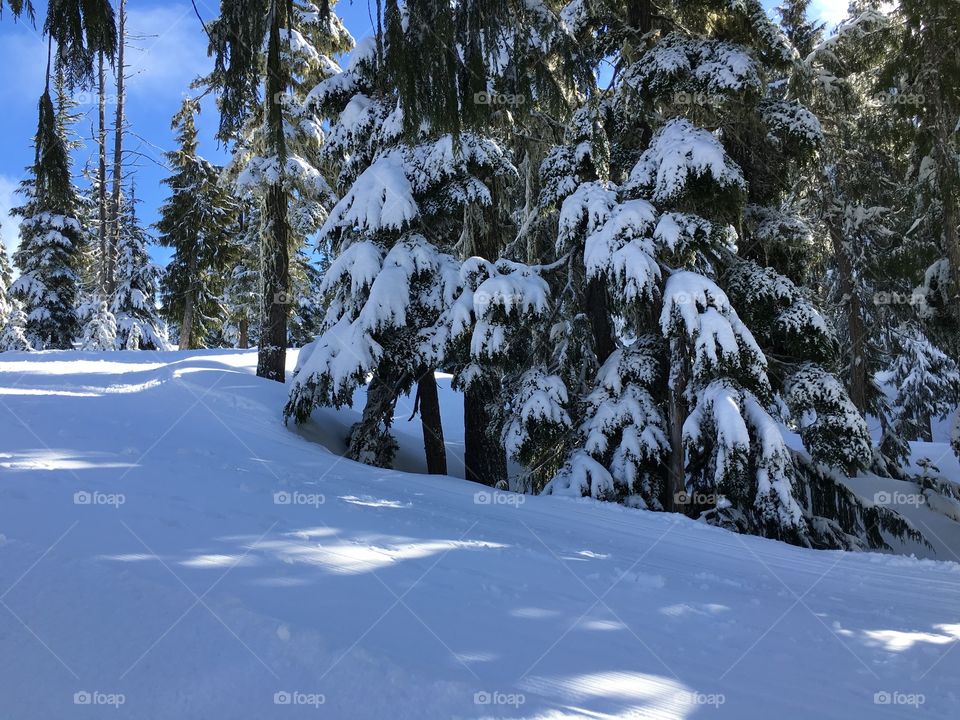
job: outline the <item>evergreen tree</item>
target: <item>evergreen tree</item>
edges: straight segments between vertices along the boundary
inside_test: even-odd
[[[11,211],[20,217],[21,243],[13,259],[21,274],[11,287],[11,293],[24,304],[27,315],[27,337],[36,349],[70,349],[78,328],[74,305],[77,299],[79,282],[78,270],[82,249],[83,232],[78,217],[79,202],[72,180],[68,145],[54,107],[50,92],[50,70],[48,61],[47,85],[39,103],[39,118],[35,144],[35,162],[28,170],[30,177],[23,182],[19,191],[25,203]]]
[[[0,350],[27,349],[15,347],[7,347],[8,342],[14,342],[12,338],[6,338],[8,325],[12,319],[16,322],[25,322],[21,310],[14,299],[8,295],[8,289],[12,279],[12,272],[5,246],[0,239],[0,334]],[[12,318],[14,312],[20,313],[16,318]],[[24,345],[27,342],[24,336]]]
[[[756,2],[739,2],[722,9],[711,3],[688,3],[663,13],[585,7],[578,17],[583,28],[608,28],[628,41],[618,58],[624,68],[610,91],[583,105],[571,118],[564,141],[542,163],[541,213],[558,219],[556,258],[565,272],[541,275],[551,292],[547,308],[538,308],[534,284],[518,295],[540,314],[500,317],[500,329],[485,334],[502,347],[528,346],[545,337],[533,358],[511,349],[500,361],[513,368],[506,431],[510,451],[526,467],[532,489],[587,495],[645,506],[705,513],[709,520],[741,530],[812,544],[875,543],[866,509],[832,476],[821,474],[786,446],[778,422],[794,423],[814,460],[849,474],[870,460],[870,441],[864,421],[834,375],[839,345],[830,324],[811,302],[808,292],[774,267],[790,254],[771,250],[787,247],[808,232],[784,203],[792,175],[804,169],[822,145],[822,128],[811,111],[777,93],[798,54]],[[844,510],[831,520],[822,518],[826,495],[843,497]],[[907,532],[898,517],[883,515],[887,526]]]
[[[70,87],[80,86],[93,76],[93,59],[101,53],[111,58],[115,52],[117,40],[113,10],[109,0],[50,0],[47,4],[47,16],[44,26],[44,32],[56,46],[56,65],[63,69]],[[25,13],[32,23],[35,17],[34,8],[30,0],[0,0],[0,18],[8,4],[15,20]]]
[[[128,198],[122,197],[117,245],[116,289],[109,307],[117,322],[117,347],[123,349],[167,350],[166,326],[159,316],[156,304],[160,272],[151,264],[147,248],[149,237],[137,218],[136,211],[137,202],[132,187]]]
[[[256,205],[240,200],[242,210],[238,215],[236,248],[237,260],[231,273],[224,294],[224,304],[227,310],[227,322],[224,332],[224,341],[227,345],[245,349],[257,343],[261,303],[260,242],[260,224]]]
[[[5,245],[0,239],[0,286],[3,290],[3,296],[6,301],[6,293],[8,292],[13,279],[13,272]],[[0,226],[1,231],[3,226]]]
[[[310,154],[323,137],[304,100],[307,87],[338,69],[331,56],[349,49],[353,41],[326,1],[319,8],[310,2],[270,0],[244,1],[222,0],[220,17],[210,26],[211,46],[217,62],[212,80],[220,92],[221,136],[225,141],[241,136],[241,150],[248,152],[240,178],[261,187],[263,295],[259,339],[258,376],[283,382],[291,292],[290,275],[291,244],[296,245],[298,229],[322,219],[322,203],[316,199],[324,190],[321,174],[310,162]],[[249,119],[254,131],[243,137]]]
[[[195,116],[199,109],[197,101],[186,99],[171,123],[177,134],[178,149],[166,154],[174,174],[162,181],[170,188],[171,194],[160,209],[160,219],[155,226],[159,232],[158,244],[174,248],[174,254],[164,274],[161,290],[163,313],[168,322],[178,328],[180,349],[203,347],[212,331],[219,326],[223,314],[220,299],[223,294],[227,270],[232,265],[233,249],[230,236],[235,207],[227,191],[219,182],[220,170],[197,154],[198,143]]]
[[[350,402],[354,388],[373,373],[361,421],[350,431],[349,456],[379,465],[390,465],[395,442],[389,433],[397,397],[417,386],[415,405],[420,409],[429,472],[445,472],[446,464],[433,371],[445,360],[452,314],[470,312],[462,278],[470,271],[462,267],[453,248],[463,234],[464,208],[472,204],[491,205],[491,195],[485,179],[515,174],[500,146],[462,127],[456,136],[427,116],[412,125],[406,121],[408,106],[423,107],[405,93],[440,92],[442,85],[398,88],[390,80],[398,62],[393,54],[409,51],[408,43],[425,42],[419,25],[412,21],[405,30],[394,15],[397,6],[387,3],[385,36],[367,41],[353,53],[348,69],[320,84],[310,95],[320,112],[332,121],[323,154],[338,171],[335,184],[345,192],[320,232],[321,243],[332,248],[335,257],[320,288],[328,297],[329,307],[320,338],[301,359],[285,414],[303,422],[317,404],[341,406]],[[433,84],[433,67],[415,83]]]
[[[947,418],[960,402],[960,370],[956,360],[946,355],[929,340],[916,325],[904,323],[893,334],[894,349],[891,366],[882,378],[885,385],[895,390],[893,402],[896,412],[892,431],[902,438],[932,441],[931,420]]]
[[[81,342],[81,349],[87,351],[111,351],[116,349],[117,343],[117,326],[116,319],[110,310],[105,300],[95,297],[89,305]]]
[[[31,349],[25,334],[26,317],[18,300],[9,294],[9,288],[12,281],[12,271],[5,245],[0,240],[0,352],[7,351],[25,351]]]
[[[910,177],[917,200],[914,232],[923,237],[934,250],[934,255],[923,277],[921,289],[925,297],[926,323],[940,344],[955,357],[960,356],[960,124],[956,121],[960,114],[960,57],[953,50],[960,41],[960,5],[952,0],[905,0],[896,6],[893,15],[899,30],[884,80],[910,101],[891,106],[906,119],[912,135],[913,147]]]
[[[25,333],[27,319],[18,300],[11,298],[6,305],[5,315],[0,320],[0,352],[7,351],[28,351],[32,349]]]

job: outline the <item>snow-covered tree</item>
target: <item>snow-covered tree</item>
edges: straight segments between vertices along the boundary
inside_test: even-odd
[[[960,39],[960,5],[952,0],[901,0],[891,11],[900,28],[894,53],[890,55],[886,81],[913,101],[895,104],[891,108],[907,118],[914,146],[911,173],[919,201],[916,221],[920,230],[938,250],[927,270],[922,285],[929,311],[928,321],[938,335],[942,345],[949,348],[954,356],[960,354],[960,122],[960,94],[956,89],[960,79],[960,59],[956,53],[943,49],[956,47]]]
[[[12,280],[12,271],[4,243],[0,240],[0,351],[23,351],[31,349],[25,334],[26,317],[18,300],[9,294],[8,290]]]
[[[77,270],[82,251],[83,231],[77,216],[79,203],[72,180],[68,147],[55,111],[50,92],[48,71],[48,83],[39,103],[39,120],[35,143],[35,160],[19,190],[24,203],[11,211],[20,217],[21,242],[13,258],[20,274],[10,289],[11,294],[23,303],[27,316],[27,337],[36,349],[70,349],[78,328],[74,305],[77,299],[79,279]]]
[[[168,348],[165,323],[160,319],[156,303],[158,288],[159,270],[151,263],[147,248],[149,237],[137,218],[136,209],[137,202],[132,188],[128,197],[122,197],[118,224],[116,268],[115,273],[116,287],[110,306],[117,323],[117,347],[123,349],[163,350]]]
[[[406,43],[431,42],[417,21],[404,26],[395,3],[386,4],[384,36],[368,40],[353,53],[348,69],[320,83],[310,94],[310,101],[332,125],[322,152],[338,172],[334,183],[343,193],[320,232],[320,242],[335,254],[321,288],[330,300],[321,335],[297,373],[285,414],[302,422],[316,405],[349,404],[354,388],[373,373],[362,418],[350,433],[350,457],[386,465],[392,460],[390,430],[396,398],[416,384],[430,472],[444,472],[445,462],[433,371],[445,359],[453,306],[469,315],[466,274],[453,247],[463,234],[464,208],[471,204],[490,205],[489,178],[515,172],[497,144],[465,128],[455,135],[431,115],[405,121],[431,91],[458,94],[458,85],[444,86],[436,79],[447,71],[448,56],[434,54],[415,79],[415,68],[407,68],[407,85],[399,89],[394,81],[399,54],[410,50]],[[424,6],[417,11],[439,14],[448,33],[453,30],[443,9]],[[437,98],[436,113],[451,100]],[[455,125],[458,117],[445,118]]]
[[[0,351],[27,351],[32,349],[25,333],[27,318],[18,301],[14,298],[9,303],[5,319],[0,327]]]
[[[178,149],[166,155],[174,174],[162,181],[170,188],[171,194],[160,209],[160,218],[155,226],[159,232],[158,244],[175,249],[163,277],[161,293],[164,317],[178,330],[180,349],[189,349],[205,346],[208,335],[222,324],[221,298],[235,254],[232,232],[234,227],[235,205],[228,191],[219,181],[221,170],[197,154],[198,142],[195,115],[200,109],[196,100],[186,99],[171,123],[177,134]]]
[[[257,375],[283,382],[291,295],[290,270],[291,244],[296,251],[306,229],[315,229],[324,218],[326,183],[313,161],[323,133],[304,96],[314,84],[339,70],[332,57],[351,48],[353,40],[326,0],[319,7],[306,0],[283,2],[276,0],[221,0],[219,18],[210,26],[211,46],[217,60],[212,80],[220,95],[221,138],[230,141],[240,138],[234,162],[238,170],[238,183],[258,195],[261,206],[261,266],[263,286]]]
[[[581,107],[567,125],[567,136],[543,161],[540,214],[557,218],[556,260],[566,266],[560,274],[550,262],[542,279],[551,287],[549,304],[503,334],[542,339],[533,352],[514,353],[507,444],[525,467],[533,489],[587,495],[645,506],[703,512],[713,522],[803,543],[837,543],[837,534],[821,532],[821,496],[840,493],[832,477],[813,478],[806,461],[785,444],[783,422],[798,428],[813,459],[840,472],[854,472],[870,460],[870,440],[863,419],[834,375],[839,345],[830,324],[810,300],[810,293],[766,262],[782,263],[791,254],[782,250],[812,234],[784,203],[792,174],[808,164],[822,144],[821,126],[811,112],[778,91],[797,54],[757,2],[737,2],[723,8],[695,2],[659,15],[582,6],[567,15],[575,31],[606,26],[629,41],[619,57],[624,67],[610,91]],[[847,492],[844,506],[860,507]]]
[[[884,385],[896,392],[892,402],[895,409],[895,418],[892,431],[903,438],[932,441],[931,420],[947,418],[960,402],[960,370],[956,360],[946,355],[925,336],[915,324],[904,324],[893,333],[893,348],[891,366],[881,378]]]
[[[117,346],[117,322],[106,301],[96,297],[88,305],[81,343],[81,349],[88,351],[102,351],[115,350]]]

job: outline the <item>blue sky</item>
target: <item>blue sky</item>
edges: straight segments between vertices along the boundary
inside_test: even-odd
[[[189,0],[128,0],[128,32],[132,39],[129,55],[127,115],[132,133],[126,145],[137,152],[136,182],[142,220],[149,225],[156,220],[156,211],[167,194],[160,182],[165,175],[163,152],[174,145],[169,123],[192,79],[209,70],[211,61],[206,54],[207,40]],[[36,124],[36,102],[42,90],[46,46],[37,29],[22,21],[14,23],[6,12],[0,23],[0,200],[0,235],[10,251],[17,243],[16,219],[7,217],[8,208],[17,203],[14,192],[32,158],[31,143]],[[90,140],[96,120],[96,98],[94,92],[76,92],[80,111],[86,114],[75,129],[88,142],[74,154],[77,173],[90,160],[94,147]],[[342,0],[334,7],[358,40],[372,31],[367,0]],[[201,153],[215,162],[225,158],[213,137],[217,122],[215,108],[207,106],[200,117]],[[847,0],[814,0],[814,13],[833,23],[843,15]],[[217,15],[218,0],[197,0],[197,8],[206,21]],[[46,13],[45,2],[34,0],[39,26]],[[165,249],[153,248],[154,259],[162,265],[168,259]],[[773,7],[777,0],[763,0],[766,6]]]

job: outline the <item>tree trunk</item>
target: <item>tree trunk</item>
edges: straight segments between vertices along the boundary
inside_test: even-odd
[[[106,189],[107,182],[106,175],[106,136],[105,113],[105,60],[102,51],[99,55],[98,66],[98,165],[98,241],[100,256],[100,263],[99,282],[102,294],[106,295],[109,290],[109,255],[107,234],[108,226],[107,198]]]
[[[507,475],[506,452],[498,437],[491,437],[489,431],[493,428],[494,422],[487,407],[487,402],[496,397],[496,389],[493,384],[481,379],[476,379],[464,393],[464,453],[465,479],[495,487],[499,481],[506,481]]]
[[[613,352],[615,348],[614,330],[611,319],[607,289],[603,278],[591,278],[587,284],[586,297],[587,311],[592,331],[598,366],[602,366]]]
[[[495,421],[487,409],[487,405],[495,400],[499,389],[496,383],[488,378],[482,377],[474,380],[464,394],[464,462],[466,479],[492,486],[507,479],[506,450],[494,430]],[[499,256],[500,250],[501,231],[497,190],[495,186],[490,189],[493,201],[489,207],[469,207],[465,209],[464,222],[470,225],[467,235],[472,241],[472,246],[461,248],[464,258],[474,255],[493,260]]]
[[[263,255],[264,291],[261,314],[261,331],[258,352],[257,376],[281,382],[285,382],[285,363],[289,306],[289,257],[287,215],[287,195],[281,180],[268,188],[266,211],[269,228],[264,238],[262,248]],[[273,150],[282,169],[285,165],[286,157],[281,98],[287,88],[280,50],[281,15],[285,4],[275,0],[272,4],[266,75],[266,103],[268,126]]]
[[[383,378],[375,372],[367,388],[367,396],[360,421],[351,428],[345,457],[378,467],[391,467],[397,447],[396,441],[390,433],[396,401],[396,389],[400,384],[395,376]]]
[[[867,365],[865,356],[867,336],[859,290],[855,285],[853,266],[841,232],[834,225],[832,221],[828,221],[832,245],[837,261],[838,281],[843,298],[842,302],[845,308],[848,330],[849,358],[849,370],[848,391],[851,400],[861,414],[865,414],[867,406],[867,390],[868,380]]]
[[[184,298],[184,308],[183,317],[180,330],[179,345],[179,350],[187,350],[192,349],[192,328],[195,304],[194,291],[194,281],[196,273],[197,261],[195,251],[191,255],[188,261],[188,268],[187,289]]]
[[[683,427],[689,414],[685,394],[688,381],[688,364],[682,340],[671,340],[671,355],[680,355],[671,374],[668,391],[668,428],[671,448],[667,470],[668,474],[662,499],[665,510],[683,512],[685,508],[676,502],[677,495],[686,492],[685,451],[683,443]]]
[[[947,127],[949,115],[941,102],[939,109],[941,118],[938,124],[938,182],[942,207],[944,253],[948,260],[950,276],[953,284],[952,293],[948,292],[947,296],[951,299],[954,318],[960,322],[960,237],[958,237],[956,199],[956,159],[950,152],[950,142],[951,128]]]
[[[421,420],[427,469],[428,474],[447,475],[447,464],[441,417],[437,384],[433,369],[429,369],[420,375],[417,387],[417,400],[416,404],[419,409]]]
[[[107,272],[108,293],[112,295],[116,287],[116,254],[119,241],[120,227],[120,207],[122,184],[122,150],[124,123],[125,69],[124,53],[125,43],[126,0],[120,0],[118,18],[118,34],[117,87],[113,165],[113,178],[112,199],[110,209],[110,232],[108,237],[109,253]]]
[[[239,326],[239,338],[238,345],[240,349],[249,349],[249,325],[247,317],[245,316],[240,319]]]

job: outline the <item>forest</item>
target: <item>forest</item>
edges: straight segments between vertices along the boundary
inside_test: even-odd
[[[11,258],[0,253],[0,351],[154,351],[256,347],[258,376],[289,385],[282,418],[292,427],[308,422],[317,408],[350,408],[360,388],[363,404],[346,440],[346,458],[381,468],[393,466],[398,397],[414,397],[429,474],[448,473],[436,373],[447,373],[462,400],[464,478],[511,492],[593,498],[642,509],[680,513],[724,528],[815,548],[884,549],[891,537],[923,540],[923,533],[891,507],[861,498],[846,481],[861,474],[922,482],[924,488],[958,504],[957,486],[915,465],[910,442],[933,442],[933,428],[952,427],[952,451],[960,455],[960,5],[954,0],[851,1],[846,17],[832,28],[811,17],[810,0],[783,0],[775,9],[755,0],[464,0],[379,0],[370,7],[373,34],[355,40],[329,0],[221,0],[217,14],[195,12],[208,44],[208,72],[195,78],[171,122],[177,145],[166,151],[165,199],[150,227],[140,220],[124,99],[127,0],[51,0],[43,13],[28,0],[0,0],[0,22],[31,24],[48,44],[33,148],[13,209],[20,240]],[[77,168],[76,92],[100,98],[87,165]],[[203,99],[213,99],[225,164],[201,156],[196,121]],[[151,259],[155,246],[170,252],[165,268]],[[285,366],[291,348],[300,348],[292,374]]]
[[[603,720],[956,720],[958,708],[960,575],[960,0],[0,0],[0,715],[11,720]]]

